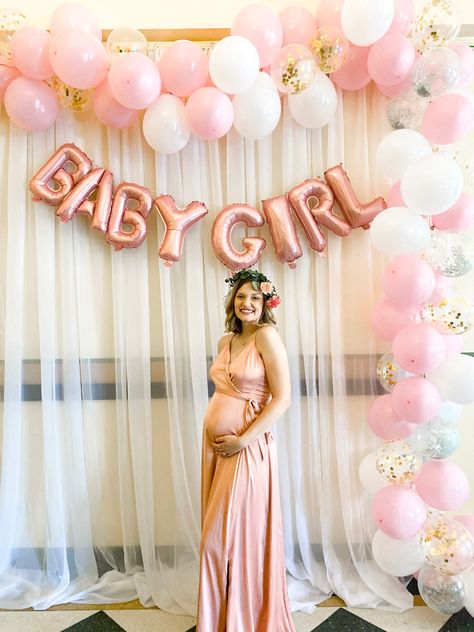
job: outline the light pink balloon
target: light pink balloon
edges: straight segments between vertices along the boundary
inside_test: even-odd
[[[456,515],[453,519],[458,522],[464,525],[470,532],[473,537],[474,535],[474,516],[472,515]]]
[[[226,94],[216,88],[208,87],[203,87],[194,92],[189,98],[186,104],[186,114],[188,123],[194,134],[200,138],[207,140],[211,140],[220,138],[228,132],[233,122],[233,109],[231,100]]]
[[[402,197],[401,198],[400,185],[400,181],[396,181],[392,186],[388,192],[385,196],[386,203],[388,208],[397,207],[402,207],[406,206]]]
[[[460,353],[464,346],[464,339],[462,334],[444,334],[443,337],[445,344],[446,350],[446,354]]]
[[[429,325],[424,323],[420,324],[407,326],[398,333],[393,342],[393,355],[398,364],[404,369],[413,373],[422,374],[432,370],[439,366],[445,358],[446,354],[446,348],[444,338],[438,331]]]
[[[0,103],[4,102],[3,101],[5,92],[8,86],[12,81],[20,76],[20,72],[16,68],[12,66],[0,64]]]
[[[107,74],[107,57],[105,49],[100,41],[89,32],[78,29],[63,30],[53,37],[50,46],[50,60],[53,70],[64,83],[80,89],[87,89],[99,85],[105,78]]]
[[[417,305],[422,303],[428,299],[434,291],[436,280],[435,274],[431,266],[421,259],[416,255],[403,255],[394,258],[385,268],[382,275],[382,290],[386,297],[394,304],[407,305]]]
[[[432,102],[428,106],[424,114],[422,130],[425,137],[431,142],[437,144],[450,144],[455,142],[467,133],[474,123],[474,107],[470,100],[462,95],[453,93],[448,93],[438,97]]]
[[[263,5],[250,5],[241,10],[236,17],[232,25],[231,32],[232,35],[238,35],[247,38],[256,48],[259,54],[260,62],[260,67],[269,66],[282,46],[283,38],[283,26],[277,14],[267,7]]]
[[[116,100],[122,105],[127,108],[136,110],[145,109],[157,98],[160,93],[161,87],[161,77],[157,66],[151,59],[140,53],[127,53],[116,58],[110,67],[108,80],[111,91]]]
[[[86,7],[80,3],[71,2],[59,5],[53,13],[50,22],[50,31],[53,36],[62,31],[72,29],[80,29],[89,32],[101,42],[102,34],[97,17]]]
[[[418,494],[410,489],[396,485],[390,485],[381,489],[375,496],[373,500],[372,515],[377,527],[387,535],[396,539],[407,539],[412,537],[419,531],[426,519],[426,508],[425,504]]]
[[[17,30],[13,35],[11,41],[11,46],[12,60],[16,67],[26,76],[33,79],[42,80],[49,79],[53,74],[53,70],[50,63],[49,56],[49,48],[51,39],[51,35],[46,31],[35,27],[26,26]]]
[[[398,95],[411,89],[412,83],[411,74],[409,74],[404,80],[399,83],[389,86],[376,83],[378,89],[381,94],[390,98]],[[400,204],[397,205],[400,206]]]
[[[455,85],[458,88],[465,87],[471,82],[474,77],[474,51],[467,44],[459,43],[453,43],[448,46],[459,56],[461,63],[461,72]]]
[[[437,388],[428,380],[422,377],[415,376],[400,380],[395,386],[392,395],[392,403],[394,410],[401,418],[414,423],[423,423],[433,418],[438,412],[441,405],[441,397]]]
[[[200,46],[193,42],[186,40],[178,40],[165,50],[160,60],[159,68],[162,79],[168,91],[173,94],[179,97],[186,97],[205,85],[209,76],[208,71],[208,59]]]
[[[407,306],[395,305],[385,298],[381,298],[372,308],[370,318],[371,324],[377,336],[385,340],[391,341],[402,328],[410,324],[421,322],[421,316],[420,307],[411,305]]]
[[[283,38],[282,47],[290,44],[297,43],[307,47],[317,28],[316,18],[309,10],[302,7],[292,6],[284,9],[278,14],[283,27]]]
[[[13,80],[8,86],[5,92],[4,99],[5,108],[10,118],[17,126],[29,131],[38,131],[47,129],[53,124],[57,116],[58,110],[57,100],[54,91],[45,84],[41,82],[21,76]]]
[[[394,33],[406,36],[410,32],[415,13],[415,9],[413,0],[395,0],[395,9],[393,21],[388,31],[390,34]]]
[[[346,61],[342,67],[330,75],[335,84],[344,90],[355,91],[361,89],[370,83],[371,79],[367,66],[367,60],[370,47],[361,47],[350,45]]]
[[[395,34],[387,34],[371,46],[368,56],[367,63],[368,70],[373,80],[379,84],[391,86],[398,84],[404,80],[409,75],[416,56],[414,45],[409,39],[401,35]]]
[[[386,440],[399,440],[404,439],[410,436],[416,427],[416,424],[404,421],[393,411],[392,403],[390,394],[386,394],[378,397],[371,402],[368,413],[368,424],[372,431],[378,436]]]
[[[128,127],[134,123],[138,117],[138,111],[126,108],[117,101],[113,95],[107,79],[94,91],[93,104],[93,108],[98,119],[105,125],[111,128],[123,129]]]
[[[463,231],[471,228],[474,224],[474,197],[465,193],[462,193],[458,201],[448,210],[432,217],[433,226],[439,230],[456,231]]]
[[[454,463],[445,459],[431,460],[424,464],[415,482],[417,494],[429,505],[437,509],[447,511],[458,509],[465,503],[469,495],[469,483],[467,478],[463,471]]]
[[[451,296],[454,290],[453,286],[453,282],[452,278],[443,275],[436,271],[435,274],[435,287],[433,292],[431,296],[429,297],[428,302],[433,304],[437,304],[444,298]]]
[[[333,26],[341,28],[341,10],[345,0],[319,0],[316,13],[316,19],[318,28],[326,26]]]

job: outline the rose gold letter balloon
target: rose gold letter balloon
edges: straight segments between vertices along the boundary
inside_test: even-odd
[[[292,189],[289,194],[289,198],[292,206],[308,237],[311,247],[318,251],[323,250],[326,244],[324,237],[320,240],[321,231],[318,225],[322,225],[341,237],[346,236],[351,232],[351,227],[343,220],[333,214],[334,201],[334,197],[330,187],[319,179],[314,179],[306,180]],[[316,199],[316,205],[311,209],[308,201],[312,198]]]
[[[291,214],[290,206],[286,195],[281,195],[262,201],[263,210],[267,221],[275,252],[278,260],[284,263],[287,262],[292,269],[296,266],[295,260],[302,256],[302,252]]]
[[[156,198],[152,203],[157,207],[166,229],[159,251],[159,257],[164,260],[166,265],[172,265],[172,262],[180,260],[183,248],[184,240],[188,229],[208,213],[208,209],[201,203],[194,201],[187,205],[184,209],[178,208],[173,198],[168,195],[163,195]]]
[[[211,239],[214,251],[218,259],[228,268],[234,272],[246,268],[253,266],[258,260],[262,251],[266,245],[265,239],[258,237],[245,237],[242,241],[245,250],[239,252],[233,246],[231,240],[231,234],[235,225],[242,222],[251,227],[263,226],[264,220],[261,214],[254,208],[248,205],[242,204],[232,204],[227,206],[219,212],[214,221],[211,233]]]
[[[85,153],[73,144],[65,144],[60,147],[55,152],[33,177],[30,181],[29,187],[34,196],[33,200],[37,201],[41,200],[51,205],[56,206],[62,203],[65,197],[73,188],[92,168],[92,163]],[[75,165],[76,169],[70,172],[63,168],[66,163],[71,163]],[[53,181],[55,188],[50,187],[50,181]]]
[[[325,178],[332,190],[343,215],[352,228],[362,227],[368,229],[371,221],[383,210],[387,207],[383,198],[379,197],[366,204],[362,204],[359,202],[348,177],[341,164],[331,168],[324,173]]]
[[[107,241],[114,246],[117,251],[123,248],[136,248],[143,242],[146,236],[146,228],[145,219],[149,213],[152,207],[152,193],[146,188],[133,183],[122,182],[116,189],[112,205],[110,219],[106,235]],[[127,204],[130,200],[135,200],[139,205],[133,209],[127,208]],[[131,225],[134,228],[129,232],[123,230],[123,224]]]
[[[106,170],[103,168],[95,168],[86,175],[72,190],[64,199],[60,206],[56,209],[56,214],[60,219],[64,223],[72,219],[75,213],[78,212],[79,207],[86,201],[93,190],[97,188],[98,184]]]
[[[113,175],[110,171],[106,169],[98,184],[97,191],[97,196],[95,201],[86,199],[77,210],[77,213],[86,214],[91,220],[91,225],[93,229],[106,234],[110,215],[113,196]]]

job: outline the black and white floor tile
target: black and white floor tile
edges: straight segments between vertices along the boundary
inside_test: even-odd
[[[100,611],[79,610],[34,612],[30,611],[14,612],[6,611],[0,612],[0,632],[175,632],[195,632],[195,620],[191,617],[171,615],[156,609],[113,609]],[[337,607],[318,607],[314,614],[308,615],[300,612],[292,614],[297,632],[474,632],[474,619],[464,610],[452,616],[439,614],[423,606],[417,606],[404,613],[397,614],[379,610],[358,609]]]

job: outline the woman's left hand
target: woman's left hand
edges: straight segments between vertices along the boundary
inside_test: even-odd
[[[215,438],[212,444],[215,450],[218,455],[226,457],[231,456],[242,450],[245,445],[244,440],[240,436],[231,434],[229,435],[223,435]]]

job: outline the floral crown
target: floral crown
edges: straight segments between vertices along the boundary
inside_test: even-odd
[[[275,288],[268,278],[262,273],[256,270],[249,269],[245,269],[237,272],[231,277],[225,279],[225,283],[229,283],[231,289],[239,280],[244,280],[252,283],[254,289],[261,291],[266,301],[267,306],[272,309],[276,307],[280,304],[281,300],[277,294]]]

